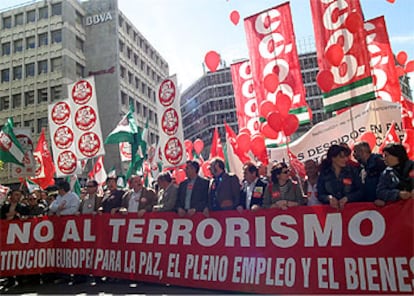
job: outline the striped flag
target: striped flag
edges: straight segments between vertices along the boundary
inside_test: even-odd
[[[13,130],[14,126],[13,119],[9,117],[6,123],[0,132],[0,160],[4,162],[9,162],[24,166],[23,165],[23,160],[25,154],[20,144],[15,135]]]

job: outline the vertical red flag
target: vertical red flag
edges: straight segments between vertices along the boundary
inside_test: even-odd
[[[401,105],[402,109],[401,110],[402,116],[402,120],[403,128],[406,129],[414,129],[414,103],[406,98],[405,97],[401,97]]]
[[[35,177],[30,179],[37,184],[43,189],[45,189],[49,186],[55,184],[54,180],[55,168],[52,157],[49,150],[47,142],[45,136],[44,129],[42,129],[41,133],[38,140],[37,146],[33,154],[35,159],[36,164]]]
[[[385,21],[383,16],[365,22],[364,26],[366,33],[366,39],[368,51],[370,56],[371,72],[375,82],[375,93],[377,98],[388,101],[400,102],[401,98],[401,91],[398,77],[394,61],[394,56],[390,44],[386,27]]]
[[[223,159],[224,159],[224,155],[221,143],[220,136],[219,136],[217,127],[215,127],[213,135],[209,158],[210,159],[214,157],[219,157]]]
[[[400,139],[397,133],[396,132],[395,126],[395,122],[393,121],[389,129],[386,134],[382,144],[381,145],[378,150],[380,154],[381,153],[382,153],[386,145],[390,143],[400,143]]]
[[[300,124],[305,124],[310,122],[311,118],[311,111],[306,102],[304,85],[302,79],[296,46],[290,7],[288,2],[283,4],[246,18],[244,22],[249,53],[257,102],[258,106],[265,100],[269,100],[278,106],[278,97],[284,94],[289,97],[291,104],[289,109],[289,113],[294,114],[298,117]]]
[[[231,71],[234,93],[237,118],[238,120],[239,130],[245,128],[249,129],[252,134],[259,132],[260,123],[259,120],[259,107],[257,103],[250,62],[246,60],[231,65]]]
[[[320,71],[317,78],[318,83],[323,92],[323,99],[325,111],[329,112],[352,106],[375,98],[374,88],[371,75],[368,52],[365,39],[366,35],[363,29],[363,16],[360,4],[358,0],[334,0],[330,1],[316,0],[311,0],[311,7],[319,67]]]
[[[409,159],[414,160],[414,129],[405,129],[404,132],[404,137],[402,143],[406,150],[408,155]]]

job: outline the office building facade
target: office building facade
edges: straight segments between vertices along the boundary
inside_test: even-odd
[[[104,138],[111,132],[133,103],[135,110],[135,117],[139,126],[144,127],[148,118],[149,128],[149,141],[154,143],[158,140],[156,105],[156,88],[159,82],[169,75],[168,63],[134,26],[118,8],[118,0],[92,0],[88,1],[64,0],[37,1],[8,9],[0,12],[0,38],[1,42],[0,63],[0,125],[4,124],[8,117],[13,117],[16,127],[31,129],[33,140],[36,141],[42,128],[46,128],[49,144],[50,138],[48,133],[47,110],[49,104],[67,97],[67,85],[85,77],[94,76],[102,134]],[[115,167],[119,173],[122,169],[118,145],[106,145],[105,165],[107,169]],[[6,166],[0,174],[0,183],[5,184],[17,181],[10,176],[10,172]]]

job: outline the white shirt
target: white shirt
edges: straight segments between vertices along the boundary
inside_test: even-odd
[[[139,201],[141,194],[141,189],[140,191],[131,193],[128,205],[128,212],[132,212],[134,213],[138,212],[139,202]]]
[[[307,191],[307,200],[308,198],[307,204],[308,206],[317,205],[321,204],[317,197],[317,184],[316,182],[313,186],[310,182],[307,182],[308,185],[306,189]]]
[[[247,188],[246,197],[246,209],[250,209],[251,199],[252,199],[253,191],[256,185],[258,178],[256,178],[253,182],[247,185],[246,190]]]
[[[50,211],[54,213],[57,213],[61,215],[73,215],[77,213],[79,209],[80,204],[80,200],[78,196],[75,193],[71,192],[67,192],[64,196],[59,195],[57,196],[50,206]],[[60,205],[64,205],[64,208],[61,210],[58,209]]]

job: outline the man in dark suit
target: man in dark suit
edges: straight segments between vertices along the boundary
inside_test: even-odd
[[[209,195],[209,210],[217,211],[220,210],[231,210],[236,208],[240,203],[240,184],[239,180],[237,176],[233,174],[229,174],[225,172],[225,166],[224,161],[220,158],[213,158],[210,163],[210,169],[214,177],[210,180]]]
[[[265,191],[267,187],[267,183],[259,176],[259,172],[258,168],[254,163],[249,162],[244,164],[243,168],[244,178],[240,195],[240,203],[236,209],[240,212],[244,209],[257,210],[262,208]]]
[[[186,173],[187,179],[180,183],[178,190],[177,202],[176,203],[177,213],[182,217],[186,215],[190,216],[194,215],[198,211],[202,211],[207,208],[208,196],[209,181],[206,179],[199,176],[198,174],[200,167],[198,161],[187,161],[186,166]]]

